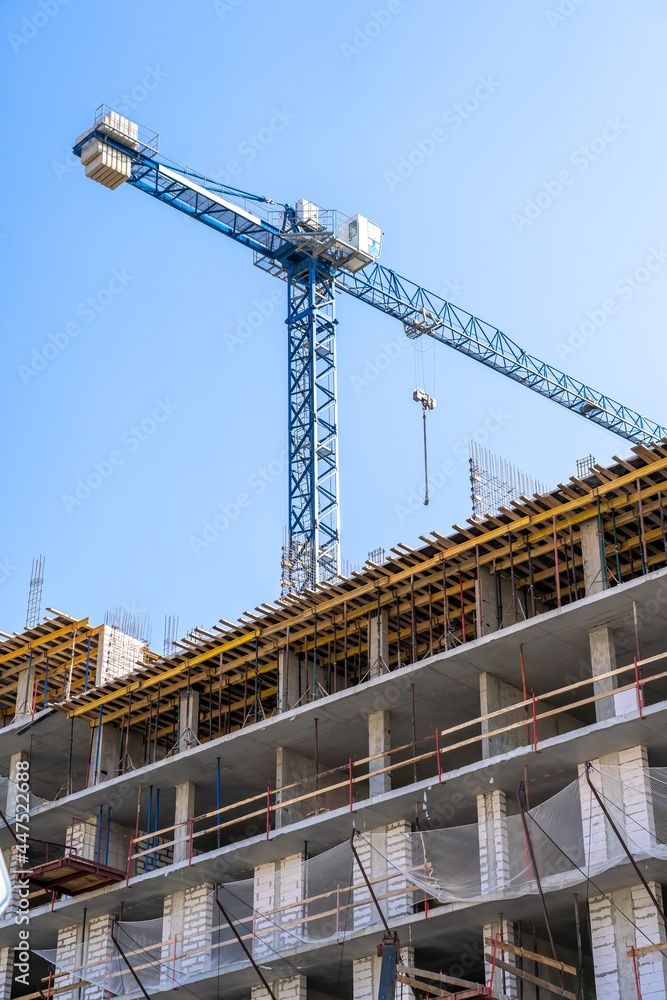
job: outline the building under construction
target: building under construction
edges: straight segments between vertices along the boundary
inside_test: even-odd
[[[175,989],[204,1000],[222,997],[375,1000],[380,989],[379,944],[395,933],[400,943],[396,997],[667,998],[667,948],[662,883],[667,881],[667,531],[667,441],[607,466],[595,465],[549,492],[523,497],[443,534],[423,535],[420,549],[401,544],[351,576],[257,607],[239,621],[193,632],[162,657],[119,627],[53,611],[21,633],[2,634],[0,768],[4,788],[2,846],[16,891],[0,925],[0,997],[96,1000],[107,996],[160,997]]]

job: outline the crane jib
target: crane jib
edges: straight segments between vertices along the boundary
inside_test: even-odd
[[[497,328],[377,262],[382,242],[382,229],[361,215],[349,217],[300,198],[293,206],[229,187],[175,164],[167,167],[159,153],[159,136],[104,105],[97,109],[94,124],[73,145],[89,177],[112,189],[126,182],[254,251],[254,264],[287,282],[288,383],[289,399],[289,527],[283,552],[283,594],[340,577],[338,478],[338,445],[335,292],[343,292],[402,322],[406,335],[413,340],[425,334],[633,443],[649,445],[667,436],[667,429],[526,352]]]

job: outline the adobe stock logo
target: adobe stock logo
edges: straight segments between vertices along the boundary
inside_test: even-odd
[[[93,463],[92,470],[85,475],[77,478],[72,492],[60,494],[66,512],[71,515],[74,509],[81,506],[115,473],[116,469],[125,463],[128,453],[135,453],[142,444],[154,435],[160,425],[166,422],[179,405],[168,398],[155,400],[156,405],[148,416],[122,433],[120,440],[121,447],[114,449],[104,458]]]

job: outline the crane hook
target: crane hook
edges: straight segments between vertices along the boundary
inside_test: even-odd
[[[420,388],[416,388],[413,393],[413,400],[422,403],[423,421],[424,462],[425,472],[425,492],[424,505],[429,505],[428,473],[427,442],[426,419],[428,410],[433,410],[437,401]]]

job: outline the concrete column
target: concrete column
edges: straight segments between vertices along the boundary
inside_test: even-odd
[[[487,567],[480,567],[479,576],[475,583],[477,636],[485,635],[497,631],[498,627],[498,614],[495,577]]]
[[[527,713],[525,707],[503,713],[481,723],[483,733],[489,733],[524,720],[525,724],[491,737],[482,740],[482,755],[483,759],[507,753],[517,748],[533,742],[532,704],[529,704]],[[509,707],[524,700],[522,691],[489,673],[482,673],[479,678],[480,690],[480,715],[486,715]],[[537,721],[537,735],[538,743],[555,736],[581,728],[581,722],[567,712]],[[537,716],[551,708],[551,704],[537,699],[536,704],[536,712]]]
[[[388,616],[388,608],[381,608],[379,613],[371,613],[368,640],[368,659],[371,678],[380,676],[387,672],[389,668]]]
[[[175,786],[175,808],[174,823],[179,824],[174,833],[174,839],[181,842],[174,844],[173,855],[174,864],[189,859],[189,826],[190,818],[195,812],[195,783],[188,781]]]
[[[110,936],[113,924],[113,917],[109,915],[103,915],[91,919],[86,925],[84,950],[86,967],[83,973],[83,978],[90,980],[91,984],[85,988],[85,1000],[104,1000],[118,990],[118,980],[109,981],[110,961],[113,955],[117,954]]]
[[[485,984],[489,985],[492,965],[493,945],[486,944],[487,939],[494,940],[497,933],[499,940],[512,945],[515,943],[514,924],[504,919],[483,926],[483,937],[485,960]],[[507,971],[495,967],[493,981],[490,985],[499,993],[513,997],[518,996],[517,978]],[[508,965],[516,966],[516,960],[512,953],[497,951],[495,956]]]
[[[88,774],[88,786],[95,785],[117,774],[121,757],[122,735],[121,728],[113,723],[106,723],[95,728],[91,751],[91,759]]]
[[[19,768],[19,764],[28,760],[28,755],[27,751],[19,751],[10,756],[10,766],[8,783],[7,787],[6,812],[6,816],[8,820],[12,819],[16,814],[18,788],[18,784],[21,779],[21,775],[26,773],[24,769]]]
[[[181,752],[199,744],[198,732],[199,720],[199,693],[194,686],[187,690],[182,690],[179,695],[178,742],[178,751]]]
[[[280,790],[284,786],[292,786],[284,794],[278,796],[278,801],[295,799],[314,790],[315,786],[313,779],[315,772],[315,764],[313,760],[284,747],[278,747],[276,753],[276,788]],[[305,819],[315,808],[315,796],[276,811],[276,829]]]
[[[82,924],[74,924],[59,929],[57,937],[56,964],[58,971],[69,968],[81,968],[81,958]],[[79,972],[64,976],[58,980],[59,988],[65,987],[79,981]],[[58,1000],[78,1000],[78,988],[59,994]]]
[[[488,673],[482,673],[479,678],[480,690],[480,712],[482,716],[512,705],[523,700],[523,693],[516,688]],[[526,744],[527,740],[526,730],[522,727],[517,728],[482,741],[482,755],[484,759],[504,753]],[[507,726],[525,717],[525,709],[521,708],[513,712],[507,712],[482,723],[482,732],[487,733]]]
[[[601,896],[591,897],[589,901],[593,960],[595,975],[596,996],[602,1000],[625,1000],[637,994],[632,959],[627,953],[631,947],[640,948],[647,944],[647,940],[653,943],[665,942],[665,929],[648,894],[641,884]],[[646,1000],[665,1000],[667,996],[667,981],[664,961],[659,951],[636,958],[642,997]],[[651,889],[662,906],[662,891],[659,884],[651,882]]]
[[[353,1000],[377,1000],[380,980],[381,958],[376,953],[353,960]],[[400,950],[400,962],[406,966],[414,966],[415,960],[415,952],[414,948],[407,947]],[[397,987],[397,995],[402,996],[404,1000],[414,997],[414,993],[409,986]]]
[[[589,638],[592,673],[593,677],[606,673],[616,668],[616,661],[613,629],[602,627],[589,631]],[[595,704],[596,719],[598,722],[615,717],[615,700],[614,696],[599,699]],[[593,683],[594,695],[611,692],[617,687],[617,677],[612,677]],[[627,692],[632,694],[634,698],[634,692]],[[636,697],[634,706],[636,709]]]
[[[31,717],[32,713],[35,681],[35,664],[33,663],[30,667],[26,667],[19,672],[17,676],[16,708],[15,712],[14,721],[19,721]]]
[[[283,648],[278,654],[278,707],[280,712],[290,711],[298,702],[300,697],[299,686],[299,656],[290,650],[288,654]]]
[[[505,791],[498,790],[488,793],[477,795],[478,823],[478,834],[480,861],[480,888],[482,895],[497,891],[508,885],[510,880],[510,871],[507,817],[507,800]]]
[[[515,587],[515,594],[512,593],[511,577],[498,573],[494,573],[483,565],[479,571],[479,576],[475,583],[477,635],[486,635],[525,619],[526,611],[523,598]]]
[[[269,980],[272,990],[277,1000],[307,1000],[307,978],[302,975],[298,975],[289,978],[272,982]],[[252,986],[251,993],[251,1000],[269,1000],[269,994],[262,984]]]
[[[0,949],[0,1000],[10,1000],[12,991],[14,951],[13,947],[5,947]]]
[[[584,582],[586,597],[604,591],[604,581],[599,526],[597,516],[581,523],[580,528],[580,541],[582,550],[584,577]]]
[[[388,711],[381,710],[368,715],[368,755],[372,756],[389,751],[390,747],[390,715]],[[389,756],[383,756],[369,762],[369,798],[391,790],[391,775],[387,772],[377,774],[373,773],[391,764]]]

